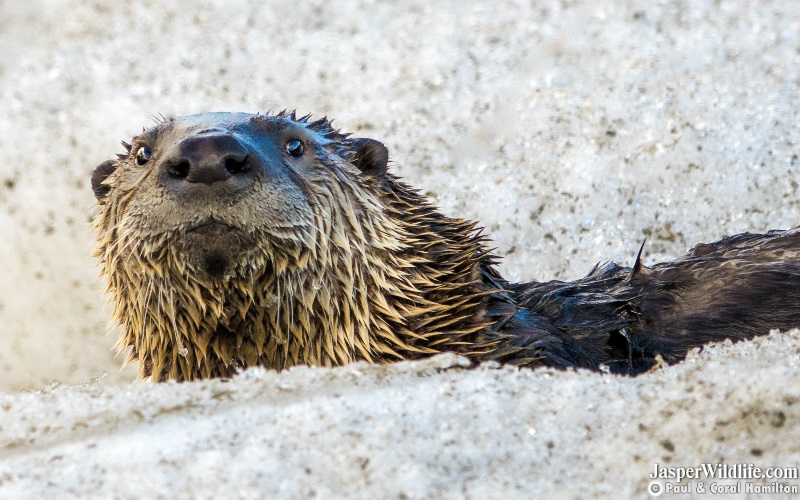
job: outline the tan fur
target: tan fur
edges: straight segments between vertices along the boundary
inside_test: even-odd
[[[477,263],[488,254],[472,223],[442,217],[419,195],[389,176],[392,189],[387,191],[361,177],[348,162],[344,143],[325,121],[308,123],[283,114],[273,117],[299,124],[309,131],[335,140],[323,142],[330,179],[303,179],[312,217],[291,227],[250,227],[234,219],[225,221],[256,243],[228,276],[215,280],[198,271],[175,244],[185,235],[185,227],[147,227],[145,208],[163,202],[161,190],[142,187],[153,171],[137,170],[130,156],[121,159],[103,184],[110,188],[93,223],[97,234],[95,255],[99,257],[113,304],[113,321],[122,326],[117,348],[132,348],[127,362],[140,361],[140,377],[183,380],[230,375],[242,367],[258,365],[278,369],[300,364],[335,366],[358,360],[384,362],[451,350],[476,353],[489,349],[476,335],[489,324],[480,315],[487,292],[478,274]],[[431,220],[446,222],[450,234],[444,235],[425,230]]]

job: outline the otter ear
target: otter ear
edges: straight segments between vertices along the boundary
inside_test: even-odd
[[[99,201],[107,195],[110,190],[109,186],[103,184],[103,181],[112,173],[116,170],[116,160],[109,160],[102,163],[95,168],[92,174],[91,181],[92,188],[96,197]]]
[[[358,138],[350,140],[353,152],[352,159],[352,164],[358,168],[363,173],[378,178],[383,177],[387,170],[388,160],[388,149],[380,142],[376,140],[367,138]]]

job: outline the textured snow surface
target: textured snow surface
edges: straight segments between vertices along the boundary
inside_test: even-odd
[[[793,1],[491,1],[137,1],[26,0],[0,2],[0,392],[5,392],[0,410],[0,497],[45,493],[49,495],[278,496],[344,494],[432,497],[527,495],[537,492],[642,496],[654,461],[688,467],[707,460],[785,466],[798,465],[798,335],[791,335],[713,349],[686,364],[634,380],[582,373],[447,369],[448,359],[383,368],[301,369],[282,374],[250,372],[234,381],[176,385],[131,384],[134,372],[112,356],[115,333],[105,335],[108,313],[91,251],[93,239],[88,223],[96,209],[88,180],[93,167],[121,150],[118,144],[152,123],[150,116],[225,110],[251,112],[289,108],[332,117],[343,130],[382,140],[390,149],[394,171],[434,199],[446,214],[480,220],[494,240],[505,276],[514,280],[575,279],[601,260],[631,263],[644,237],[646,264],[678,256],[695,243],[739,232],[791,227],[800,222],[797,170],[800,138],[800,3]],[[74,385],[18,394],[55,381]]]
[[[246,498],[326,498],[348,496],[367,498],[533,498],[545,493],[585,497],[644,496],[654,465],[694,467],[702,463],[755,463],[761,466],[797,466],[800,459],[800,331],[733,345],[708,348],[681,365],[633,379],[593,373],[484,367],[464,370],[466,359],[447,354],[425,361],[375,367],[362,363],[336,369],[296,368],[279,374],[253,368],[231,381],[110,386],[53,386],[40,391],[0,397],[0,497],[54,497],[65,495],[129,498],[239,497]]]

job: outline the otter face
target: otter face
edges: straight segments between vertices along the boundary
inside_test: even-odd
[[[297,119],[294,114],[256,115],[237,113],[210,113],[166,120],[135,137],[119,160],[101,163],[92,174],[92,186],[102,210],[98,220],[98,241],[116,241],[116,251],[143,260],[163,263],[165,252],[178,253],[176,259],[197,274],[213,280],[257,273],[265,266],[291,267],[319,245],[320,238],[330,238],[332,213],[342,208],[342,196],[353,198],[346,202],[356,207],[363,203],[375,203],[370,191],[377,185],[372,181],[384,174],[388,158],[384,145],[369,139],[350,139],[334,130],[325,119],[309,123],[308,117]],[[342,180],[357,189],[341,191]]]

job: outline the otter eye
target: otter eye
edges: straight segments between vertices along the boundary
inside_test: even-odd
[[[285,148],[290,155],[294,157],[301,157],[304,153],[305,148],[303,143],[299,140],[295,139],[286,143]]]
[[[141,147],[136,151],[135,161],[138,166],[142,166],[148,162],[152,158],[152,153],[150,149],[146,147]]]

